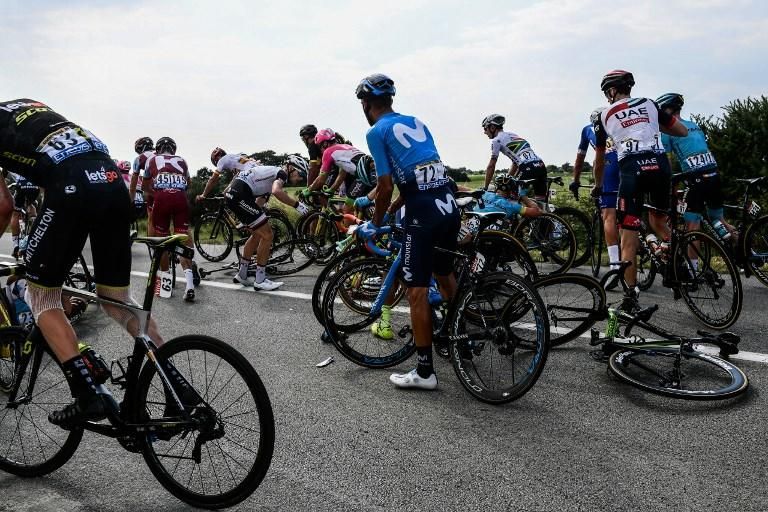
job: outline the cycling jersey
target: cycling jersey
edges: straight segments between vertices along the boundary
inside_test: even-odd
[[[653,101],[645,98],[626,98],[617,101],[600,112],[593,120],[593,124],[596,135],[596,147],[605,148],[609,137],[613,140],[617,151],[619,161],[630,155],[650,152],[655,153],[664,153],[659,126],[670,127],[675,123],[674,117],[659,109]]]
[[[286,183],[288,182],[288,177],[286,172],[280,167],[259,165],[254,159],[242,154],[229,154],[222,157],[218,162],[216,172],[220,173],[226,170],[231,170],[238,171],[236,179],[247,184],[251,191],[254,197],[268,197],[272,191],[272,186],[275,180],[279,179]]]
[[[180,156],[164,154],[158,154],[148,158],[142,178],[152,180],[152,186],[154,191],[166,191],[173,192],[186,190],[190,178],[186,161]]]
[[[491,141],[491,152],[493,158],[498,158],[499,154],[502,153],[512,160],[513,163],[519,166],[523,164],[539,162],[542,161],[533,150],[528,141],[516,134],[510,132],[500,131]]]
[[[604,193],[611,194],[615,194],[618,189],[619,181],[619,173],[618,158],[616,149],[611,138],[607,138],[605,146],[605,162],[602,187]],[[595,149],[597,143],[595,130],[593,125],[589,124],[582,129],[580,142],[578,148],[577,154],[586,155],[588,147]]]
[[[28,180],[22,176],[16,173],[10,172],[9,174],[17,185],[18,190],[29,190],[33,189],[35,190],[39,190],[39,187],[34,183]]]
[[[30,99],[18,99],[9,101],[0,102],[0,166],[8,170],[20,174],[37,185],[47,188],[63,179],[62,171],[69,167],[58,167],[57,165],[74,156],[90,153],[97,153],[103,156],[109,154],[105,144],[89,131],[72,123],[43,103]]]
[[[362,157],[363,152],[350,145],[344,144],[334,144],[325,149],[323,153],[320,172],[325,173],[329,172],[334,165],[348,174],[355,174],[357,161]]]
[[[483,208],[474,209],[478,212],[504,212],[508,219],[520,213],[523,207],[519,202],[491,192],[487,192],[482,195],[482,200],[485,205]]]
[[[134,159],[130,174],[138,174],[139,178],[139,189],[141,185],[141,180],[144,174],[146,166],[146,162],[155,155],[154,151],[148,150],[140,154]]]
[[[676,137],[665,134],[662,134],[662,141],[664,148],[674,153],[680,164],[683,172],[704,171],[709,169],[716,170],[717,164],[715,159],[708,147],[705,135],[701,129],[695,122],[687,120],[678,119],[688,130],[688,135],[684,137]]]
[[[190,179],[186,161],[180,156],[165,154],[156,154],[147,160],[143,178],[151,180],[154,196],[152,219],[151,218],[156,236],[167,236],[170,232],[170,226],[172,221],[176,235],[188,232],[190,221],[190,211],[185,192]]]

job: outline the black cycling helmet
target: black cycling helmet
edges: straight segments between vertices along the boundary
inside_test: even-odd
[[[482,127],[485,128],[490,125],[494,125],[500,128],[504,125],[505,121],[505,117],[499,114],[491,114],[487,116],[482,120]]]
[[[214,166],[216,166],[221,158],[226,155],[226,151],[219,147],[217,147],[212,151],[211,156],[211,161]]]
[[[613,70],[604,75],[601,81],[601,90],[604,92],[611,88],[619,88],[623,86],[630,88],[635,85],[635,82],[632,73],[624,70]]]
[[[516,181],[511,174],[501,174],[496,176],[494,182],[496,186],[496,190],[499,191],[508,192],[513,191],[516,185]]]
[[[312,124],[308,124],[301,127],[298,135],[302,138],[309,136],[313,137],[317,134],[318,130],[316,126]]]
[[[177,145],[173,139],[169,137],[162,137],[157,140],[155,147],[157,153],[165,153],[175,155],[177,149]]]
[[[667,93],[660,96],[656,99],[657,106],[661,109],[670,108],[674,111],[680,111],[684,104],[684,99],[682,95],[678,93]]]
[[[146,151],[153,150],[154,146],[153,140],[149,137],[141,137],[135,141],[134,149],[137,154],[140,154]]]
[[[355,90],[355,94],[358,99],[383,96],[394,96],[396,92],[393,80],[385,75],[376,73],[362,79]]]

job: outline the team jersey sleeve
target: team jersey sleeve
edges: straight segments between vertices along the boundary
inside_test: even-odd
[[[334,146],[330,146],[323,152],[320,170],[321,173],[326,173],[330,171],[334,164],[333,155],[334,150]]]
[[[319,148],[316,144],[312,143],[308,146],[309,159],[310,163],[319,163],[321,159],[322,155]]]
[[[581,134],[580,141],[578,146],[577,153],[582,155],[586,155],[590,143],[589,132],[591,130],[591,126],[586,126],[582,129]]]
[[[491,158],[498,158],[499,155],[501,150],[501,142],[499,139],[495,138],[491,140]]]
[[[658,116],[659,124],[665,128],[669,128],[675,124],[675,117],[669,114],[665,110],[659,109],[657,103],[653,102],[654,108],[655,106],[658,112]]]
[[[383,135],[379,130],[372,128],[366,133],[366,139],[370,153],[374,160],[377,176],[384,176],[392,174],[392,169],[387,154],[386,147]]]
[[[595,134],[595,147],[598,148],[605,149],[607,140],[607,136],[602,119],[602,113],[592,117],[592,123]]]
[[[134,159],[130,173],[131,174],[139,173],[140,169],[139,170],[140,162],[140,157],[138,156]]]
[[[221,157],[218,162],[216,168],[213,172],[220,174],[227,170],[235,170],[235,164],[237,159],[239,159],[239,155],[232,154],[228,154]]]
[[[288,176],[287,172],[283,169],[280,169],[277,173],[275,180],[281,180],[284,184],[288,183]]]

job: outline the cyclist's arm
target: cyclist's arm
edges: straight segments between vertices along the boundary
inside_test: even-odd
[[[13,211],[13,199],[4,180],[0,180],[0,205],[0,237],[5,232],[10,222]]]
[[[574,163],[573,172],[573,180],[576,182],[580,182],[580,178],[583,168],[583,164],[585,160],[586,154],[579,151],[576,156]]]
[[[346,178],[347,174],[347,172],[342,169],[340,169],[337,177],[333,184],[332,183],[331,187],[334,191],[338,191],[342,184]]]
[[[214,170],[211,176],[206,184],[205,188],[202,194],[197,196],[198,201],[202,199],[207,197],[219,181],[220,177],[220,173]]]
[[[659,115],[658,116],[660,131],[669,135],[680,137],[684,137],[688,135],[688,128],[680,122],[677,118],[669,114],[663,110],[659,110]]]
[[[383,219],[385,214],[391,207],[391,200],[394,187],[391,174],[378,177],[377,186],[378,189],[375,200],[375,210],[372,222],[378,226],[382,226]],[[391,211],[397,211],[395,209]]]
[[[279,178],[273,182],[272,189],[272,195],[281,202],[292,207],[296,208],[299,203],[295,198],[290,197],[288,193],[284,189],[284,181]]]
[[[595,149],[595,156],[593,172],[595,184],[596,187],[602,187],[604,170],[605,164],[605,147],[597,146]]]
[[[152,205],[154,201],[154,189],[152,185],[153,181],[151,177],[147,177],[142,180],[142,190],[146,199],[148,205]]]
[[[486,169],[484,187],[482,188],[487,189],[490,183],[493,178],[493,175],[495,171],[498,157],[493,155],[490,159]]]
[[[308,179],[307,183],[312,184],[318,176],[320,168],[320,160],[310,160],[309,164],[308,175]]]
[[[395,200],[391,202],[390,206],[387,208],[387,212],[390,216],[394,216],[397,211],[404,205],[404,200],[403,196],[398,196]]]

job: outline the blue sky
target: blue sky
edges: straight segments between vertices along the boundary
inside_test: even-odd
[[[296,133],[303,123],[338,129],[364,150],[367,125],[352,91],[361,77],[376,71],[389,74],[397,84],[396,110],[421,117],[433,133],[445,163],[480,170],[488,161],[491,148],[480,127],[481,118],[493,111],[507,116],[507,129],[526,137],[545,162],[559,165],[574,158],[579,132],[593,109],[605,103],[598,86],[602,74],[617,67],[633,71],[637,82],[636,95],[654,97],[673,90],[685,94],[687,112],[715,114],[732,99],[765,94],[768,81],[768,3],[742,0],[616,1],[610,3],[596,0],[466,2],[419,0],[373,4],[366,2],[233,1],[203,2],[173,1],[86,1],[4,2],[5,13],[0,22],[0,98],[33,97],[96,133],[109,145],[115,158],[133,159],[133,141],[140,136],[173,136],[193,169],[207,165],[210,150],[217,145],[236,152],[273,149],[279,152],[305,151]]]

